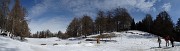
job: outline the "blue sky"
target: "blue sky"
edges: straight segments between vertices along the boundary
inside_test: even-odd
[[[90,16],[94,19],[96,16],[97,10],[101,10],[105,11],[113,9],[119,7],[123,7],[127,9],[130,14],[135,20],[135,21],[139,21],[143,19],[147,13],[151,14],[155,20],[156,15],[160,12],[164,10],[166,10],[172,18],[174,23],[176,23],[177,19],[180,18],[180,6],[178,6],[180,0],[21,0],[21,3],[24,8],[25,6],[28,12],[28,17],[26,18],[30,20],[29,25],[30,28],[32,33],[34,33],[37,31],[46,30],[48,29],[53,32],[56,32],[60,30],[60,31],[65,32],[66,29],[68,24],[69,24],[74,17],[80,17],[85,14],[89,15]]]

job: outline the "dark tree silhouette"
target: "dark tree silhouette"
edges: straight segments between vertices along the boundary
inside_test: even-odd
[[[161,36],[174,34],[172,33],[173,29],[173,23],[170,16],[169,15],[166,11],[163,11],[159,13],[154,21],[153,30],[154,34],[160,35]]]
[[[132,20],[132,18],[128,12],[125,8],[116,8],[114,11],[114,16],[116,17],[114,17],[116,28],[117,33],[118,32],[123,30],[127,30],[130,29],[131,24]]]
[[[180,18],[178,18],[178,20],[176,24],[176,27],[175,28],[177,32],[180,32]]]
[[[26,18],[24,17],[26,17],[26,13],[27,13],[25,9],[25,8],[22,7],[19,0],[15,0],[15,4],[13,8],[12,9],[11,13],[10,14],[10,18],[9,23],[11,23],[12,26],[10,26],[12,27],[7,30],[11,31],[14,35],[22,37],[21,38],[22,41],[24,39],[22,38],[29,36],[30,32],[28,27]],[[10,22],[11,20],[13,22]]]
[[[71,37],[77,37],[78,35],[78,30],[80,26],[80,22],[78,18],[74,18],[68,27],[66,31],[66,35],[67,34]]]
[[[102,33],[106,30],[105,29],[106,23],[105,25],[106,21],[105,14],[103,11],[99,11],[97,14],[96,21],[95,19],[95,24],[96,32],[101,34]]]
[[[112,26],[114,26],[113,17],[113,12],[112,11],[108,11],[106,17],[106,24],[105,22],[106,26],[105,25],[106,30],[104,31],[108,32],[110,32],[114,31],[114,27]]]
[[[142,20],[143,28],[144,30],[142,31],[151,32],[152,28],[151,30],[153,22],[152,17],[150,14],[146,14],[146,17]]]
[[[135,30],[136,28],[136,24],[134,20],[134,18],[131,23],[131,30]]]
[[[91,35],[93,32],[93,21],[90,16],[84,15],[82,19],[81,20],[82,33],[86,38],[87,35]]]
[[[5,31],[8,26],[6,26],[7,24],[7,20],[9,12],[9,8],[10,0],[0,0],[0,29],[1,27],[2,31]]]

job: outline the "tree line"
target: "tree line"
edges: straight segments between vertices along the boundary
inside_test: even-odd
[[[55,37],[65,38],[72,37],[76,37],[83,36],[85,37],[89,35],[101,33],[100,34],[107,32],[111,32],[116,31],[118,32],[126,30],[130,30],[131,28],[131,26],[132,18],[128,12],[125,8],[119,8],[109,11],[106,13],[103,11],[99,11],[97,14],[96,20],[93,20],[90,16],[86,15],[83,15],[83,16],[79,18],[75,17],[68,26],[66,32],[64,33],[53,33],[53,34],[58,36]],[[50,36],[43,36],[46,35],[46,33],[44,34],[43,32],[48,32],[46,31],[38,31],[38,32],[32,35],[32,37],[36,37],[41,38],[52,37]]]
[[[48,30],[42,31],[36,31],[38,32],[34,34],[30,37],[40,38],[57,37],[64,39],[71,37],[78,37],[82,36],[85,37],[89,35],[95,34],[99,34],[113,32],[119,32],[129,30],[138,30],[148,32],[153,34],[156,35],[163,37],[168,35],[171,36],[175,37],[175,40],[180,41],[180,38],[178,38],[180,35],[180,17],[175,25],[174,23],[173,23],[170,15],[165,11],[160,12],[156,17],[154,20],[151,14],[146,14],[144,18],[140,21],[136,22],[135,21],[130,15],[127,10],[128,9],[122,8],[116,8],[116,9],[108,11],[98,11],[97,14],[96,19],[94,20],[89,16],[88,15],[84,15],[81,17],[75,17],[70,23],[67,28],[65,33],[63,33],[60,31],[56,32],[58,33],[53,33]]]
[[[156,19],[152,19],[154,18],[150,15],[152,14],[146,14],[145,18],[143,20],[136,22],[135,21],[128,12],[127,9],[123,8],[117,8],[112,10],[111,10],[104,12],[106,11],[98,11],[97,15],[95,20],[93,20],[90,16],[86,15],[83,15],[83,16],[79,18],[75,17],[68,26],[66,31],[65,34],[69,37],[76,37],[83,36],[85,37],[89,35],[96,34],[100,34],[108,32],[112,32],[116,31],[117,32],[129,30],[139,30],[151,33],[156,35],[161,36],[163,37],[167,35],[172,36],[176,38],[176,40],[180,40],[179,36],[180,30],[180,17],[178,20],[176,24],[174,24],[172,20],[170,15],[165,11],[160,12],[156,17]]]
[[[98,11],[97,15],[95,20],[93,20],[90,16],[86,15],[81,16],[83,17],[77,18],[75,17],[72,21],[67,28],[66,33],[64,34],[66,34],[70,37],[72,37],[85,36],[85,37],[89,35],[96,34],[101,34],[107,32],[111,32],[115,31],[119,32],[121,31],[130,30],[131,28],[132,18],[128,12],[125,8],[116,8],[116,9],[105,12],[103,11]]]
[[[52,32],[49,31],[51,30],[47,30],[43,31],[38,31],[34,34],[31,34],[33,35],[29,37],[39,38],[43,38],[52,37],[54,36]]]
[[[49,30],[44,30],[42,31],[38,31],[35,33],[30,35],[29,37],[32,38],[43,38],[56,37],[63,39],[66,39],[70,37],[66,37],[68,36],[60,31],[54,33]]]
[[[22,37],[26,37],[30,35],[29,27],[28,26],[28,22],[27,21],[29,20],[26,19],[27,15],[27,12],[25,8],[20,4],[20,0],[14,0],[15,3],[13,4],[12,9],[10,5],[12,2],[11,1],[13,0],[0,0],[0,25],[1,33],[6,31],[7,32],[11,32],[9,33],[13,35],[8,35],[12,37],[13,36],[20,36],[22,41],[24,38]]]

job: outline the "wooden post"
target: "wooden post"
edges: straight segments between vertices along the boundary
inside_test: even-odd
[[[100,38],[98,36],[97,40],[97,44],[100,44]]]

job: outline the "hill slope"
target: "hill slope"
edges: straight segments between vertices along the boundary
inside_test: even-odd
[[[97,45],[95,41],[85,41],[85,39],[71,41],[69,40],[63,40],[56,38],[43,38],[39,39],[33,38],[25,38],[29,41],[23,42],[22,42],[8,38],[9,37],[4,37],[0,36],[0,51],[179,51],[180,46],[180,43],[176,42],[175,43],[175,47],[173,48],[169,47],[165,47],[165,43],[163,39],[162,40],[162,47],[164,48],[158,48],[157,37],[148,33],[140,31],[132,30],[131,31],[119,32],[113,32],[117,37],[112,38],[112,40],[116,40],[118,42],[107,42],[101,41],[101,43]],[[96,35],[90,35],[93,36],[98,36]],[[45,45],[40,45],[42,44],[47,44]],[[52,45],[55,44],[57,45]]]

